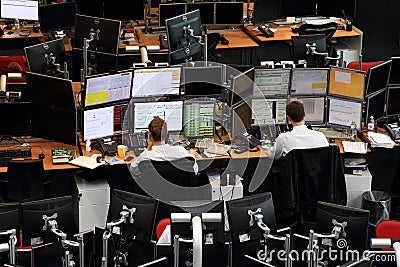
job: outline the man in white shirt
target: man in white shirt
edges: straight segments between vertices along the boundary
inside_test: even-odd
[[[308,129],[305,123],[305,118],[306,114],[302,103],[297,101],[292,101],[287,105],[286,110],[287,115],[288,119],[293,126],[293,130],[285,133],[281,133],[276,139],[275,144],[271,150],[271,155],[274,155],[274,159],[278,159],[285,155],[294,149],[306,149],[311,148],[324,147],[329,145],[325,136],[320,132],[315,131]]]
[[[184,147],[180,146],[172,146],[165,143],[165,139],[167,136],[168,131],[167,128],[167,123],[162,119],[157,116],[155,116],[148,126],[148,145],[146,149],[141,153],[131,165],[131,170],[133,174],[139,176],[140,172],[138,168],[139,163],[145,160],[168,161],[180,159],[186,157],[191,157],[196,158],[193,156],[197,153],[193,150],[187,151]],[[193,167],[195,174],[199,173],[198,172],[198,166],[196,160]]]

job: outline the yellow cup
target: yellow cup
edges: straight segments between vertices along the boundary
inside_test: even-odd
[[[127,151],[128,147],[125,145],[119,145],[117,146],[118,152],[118,156],[123,159],[125,159],[125,155]]]

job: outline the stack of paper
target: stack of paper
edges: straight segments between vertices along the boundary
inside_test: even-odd
[[[356,142],[342,141],[344,151],[347,153],[351,153],[366,154],[367,152],[367,144],[363,142]]]
[[[368,132],[368,137],[371,143],[371,146],[375,148],[376,147],[389,148],[393,148],[393,147],[395,144],[390,138],[388,135],[372,132]]]

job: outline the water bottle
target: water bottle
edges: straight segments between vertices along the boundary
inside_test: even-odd
[[[373,131],[375,127],[375,123],[374,118],[375,117],[371,116],[370,117],[367,124],[368,131]]]
[[[351,141],[356,141],[357,135],[357,126],[355,120],[352,120],[352,122],[350,126],[350,135],[351,133],[350,137]]]
[[[17,34],[19,34],[20,30],[20,26],[19,19],[15,19],[14,24],[15,22],[14,29],[15,27],[14,32]]]

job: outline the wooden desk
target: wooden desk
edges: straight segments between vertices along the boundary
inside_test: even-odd
[[[36,33],[32,31],[33,27],[22,27],[21,26],[20,31],[25,30],[29,30],[31,31],[30,35],[26,36],[22,36],[16,33],[8,34],[9,33],[14,32],[14,30],[4,30],[5,35],[0,36],[0,40],[3,39],[20,39],[35,38],[39,39],[44,37],[44,35],[40,32]]]

